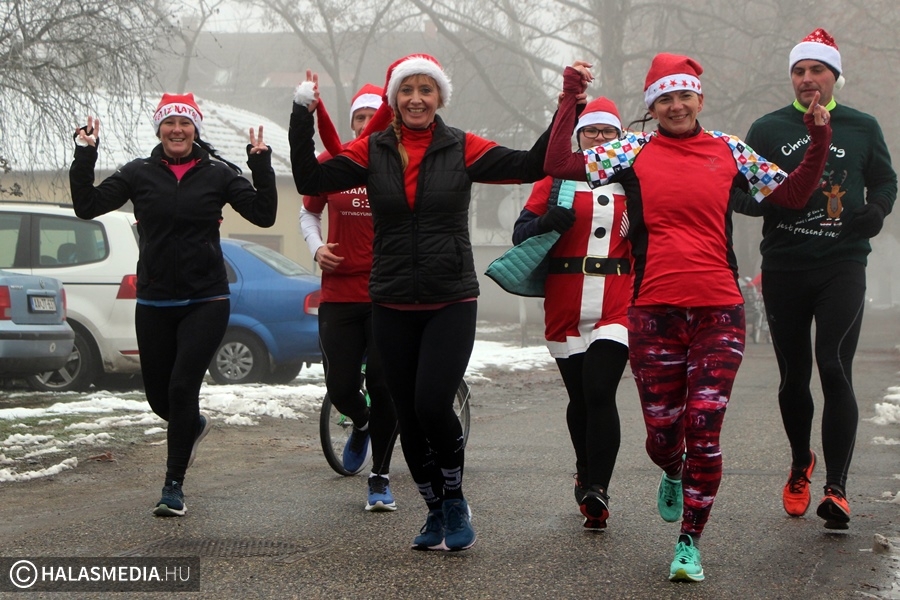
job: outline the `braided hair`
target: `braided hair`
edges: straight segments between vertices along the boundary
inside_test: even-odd
[[[242,169],[233,163],[223,158],[211,144],[200,138],[198,134],[195,138],[194,142],[213,157],[227,165],[239,175],[242,175]]]
[[[396,110],[392,126],[397,142],[397,148],[401,158],[402,170],[405,170],[409,162],[409,157],[407,152],[402,143],[402,118],[398,110],[397,112]]]

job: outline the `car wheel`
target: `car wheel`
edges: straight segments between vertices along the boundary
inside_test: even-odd
[[[268,352],[264,345],[254,336],[242,331],[227,331],[209,367],[209,371],[212,378],[217,384],[237,384],[258,383],[269,370]]]
[[[98,376],[99,362],[88,334],[80,327],[70,322],[75,333],[73,350],[66,364],[58,370],[39,373],[26,378],[27,383],[35,390],[59,392],[66,391],[86,391]]]
[[[302,368],[302,363],[291,363],[276,366],[272,373],[263,378],[264,383],[279,384],[286,384],[292,382],[299,374]]]

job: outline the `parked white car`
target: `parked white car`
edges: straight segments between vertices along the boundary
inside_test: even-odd
[[[90,220],[77,219],[71,206],[44,203],[0,202],[0,268],[13,272],[53,277],[64,283],[67,299],[67,320],[75,333],[75,346],[65,367],[54,371],[48,371],[26,378],[34,389],[49,391],[83,391],[104,373],[140,373],[140,365],[134,323],[136,296],[136,270],[138,259],[138,244],[134,214],[124,211],[115,211]]]

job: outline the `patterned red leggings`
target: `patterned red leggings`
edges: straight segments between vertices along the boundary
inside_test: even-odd
[[[652,461],[672,477],[682,471],[684,507],[681,532],[699,537],[709,516],[722,475],[722,460],[719,438],[726,407],[737,371],[742,361],[745,339],[744,305],[724,307],[681,308],[665,306],[631,307],[628,314],[630,361],[640,397],[647,432],[646,449]]]

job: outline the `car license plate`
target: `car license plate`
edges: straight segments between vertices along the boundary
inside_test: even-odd
[[[55,298],[43,296],[30,296],[32,310],[35,312],[56,312],[56,305]]]

